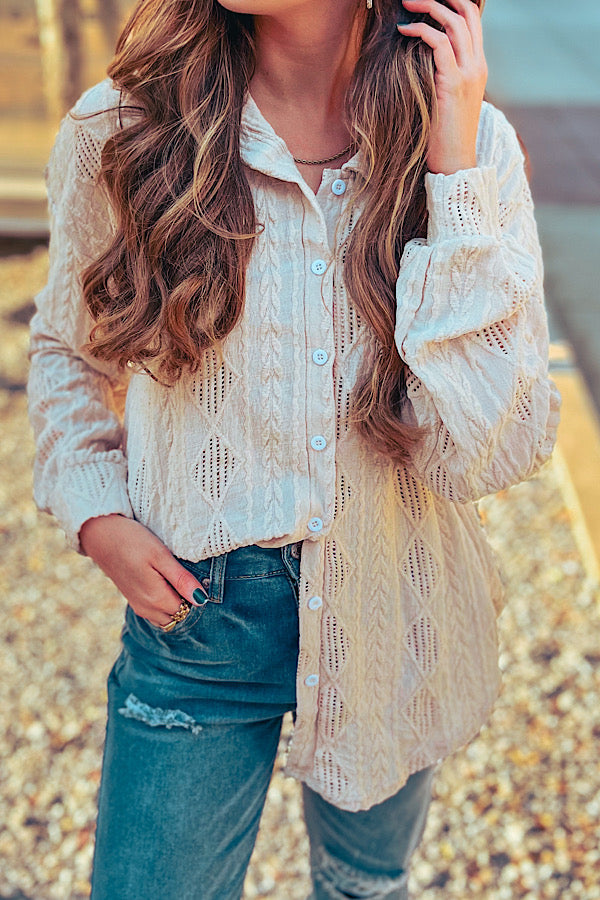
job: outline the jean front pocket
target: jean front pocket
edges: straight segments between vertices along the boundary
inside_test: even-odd
[[[205,603],[198,607],[192,606],[186,616],[179,621],[168,631],[163,628],[136,614],[130,606],[127,607],[125,619],[125,629],[133,639],[142,644],[154,643],[158,642],[167,647],[179,639],[188,634],[201,617],[205,608]]]
[[[147,649],[157,649],[161,647],[167,650],[183,638],[187,636],[203,616],[210,601],[206,599],[198,606],[190,605],[188,613],[182,616],[167,630],[136,614],[129,605],[126,611],[124,631],[133,641]],[[210,575],[211,565],[210,560],[193,563],[178,558],[178,562],[191,572],[203,588],[203,595],[210,593],[211,580]]]

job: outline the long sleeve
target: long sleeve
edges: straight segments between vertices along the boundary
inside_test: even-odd
[[[36,298],[37,312],[31,323],[30,370],[28,389],[29,413],[36,443],[34,471],[34,498],[39,508],[54,515],[66,533],[70,545],[81,552],[78,536],[80,527],[88,518],[113,513],[134,517],[127,491],[127,463],[122,447],[122,424],[117,403],[126,386],[126,377],[111,366],[100,364],[80,350],[87,339],[92,322],[83,300],[80,275],[106,245],[111,233],[111,216],[108,201],[97,182],[102,142],[108,135],[110,113],[79,120],[70,115],[63,121],[46,172],[51,222],[49,282]],[[106,98],[106,85],[83,96],[75,112],[87,114]]]
[[[500,112],[485,104],[478,146],[479,167],[449,175],[427,175],[429,222],[427,239],[409,242],[402,257],[397,287],[396,344],[411,373],[407,380],[407,420],[424,428],[423,438],[411,459],[416,475],[436,493],[459,502],[474,500],[531,476],[550,455],[555,441],[560,401],[558,392],[548,377],[548,331],[543,299],[543,270],[532,201],[524,169],[524,160],[514,131]]]

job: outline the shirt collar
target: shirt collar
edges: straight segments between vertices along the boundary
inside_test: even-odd
[[[256,170],[281,180],[299,183],[303,181],[290,152],[282,138],[278,135],[262,114],[251,94],[248,91],[242,113],[240,144],[241,156],[244,163]],[[351,171],[358,172],[362,171],[362,154],[359,149],[356,154],[341,167],[342,172]]]

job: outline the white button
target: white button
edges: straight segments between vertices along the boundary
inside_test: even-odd
[[[307,606],[311,610],[317,610],[321,608],[322,604],[322,598],[319,596],[314,596],[309,599]]]
[[[312,674],[306,677],[305,682],[306,686],[311,687],[317,686],[319,682],[319,676],[316,674]]]
[[[308,523],[308,529],[312,532],[316,533],[321,531],[323,527],[323,521],[318,517],[313,517]]]
[[[321,366],[325,365],[328,360],[328,355],[326,351],[322,349],[316,349],[312,355],[313,362],[317,365]]]
[[[336,179],[332,184],[331,189],[334,194],[339,196],[344,194],[346,190],[346,183],[341,179]]]
[[[315,451],[320,451],[326,448],[327,442],[324,436],[320,435],[314,435],[311,440],[311,446]]]
[[[319,276],[324,274],[327,268],[327,263],[321,259],[316,259],[311,265],[311,269],[314,274]]]

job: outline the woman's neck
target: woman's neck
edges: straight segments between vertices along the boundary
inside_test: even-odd
[[[323,4],[321,0],[312,0],[280,15],[255,16],[256,70],[250,86],[254,98],[263,111],[267,109],[278,115],[291,108],[311,130],[325,127],[343,116],[344,99],[359,53],[363,19],[355,14],[357,0],[339,0],[331,4]]]

